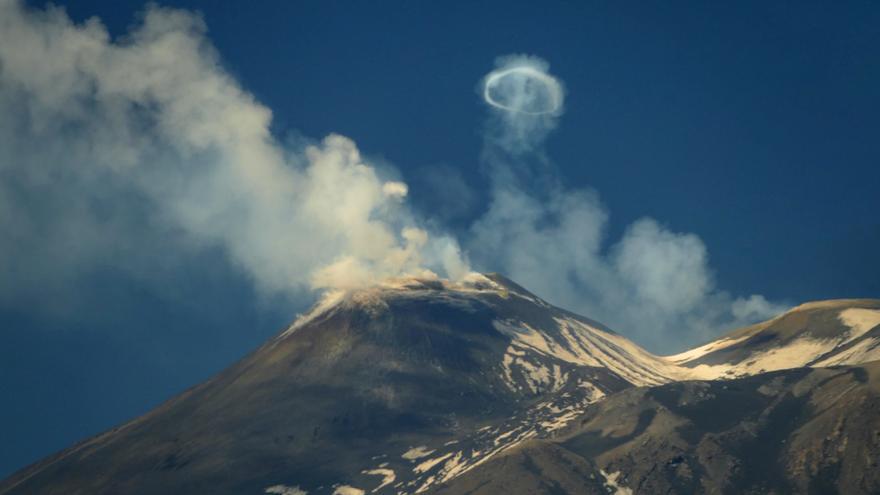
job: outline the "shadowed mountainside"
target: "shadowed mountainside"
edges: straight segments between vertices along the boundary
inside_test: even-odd
[[[589,407],[585,413],[549,438],[523,443],[436,490],[437,494],[545,493],[608,493],[591,488],[600,480],[615,493],[689,493],[770,494],[811,493],[868,494],[880,493],[880,361],[860,366],[780,371],[728,381],[700,381],[673,383],[651,388],[634,388],[623,391]]]
[[[552,306],[501,275],[474,275],[461,282],[418,279],[393,280],[371,289],[331,294],[276,337],[222,373],[172,399],[147,414],[25,468],[0,483],[0,494],[131,494],[254,493],[307,494],[418,493],[627,493],[631,492],[784,493],[837,490],[843,493],[868,493],[878,489],[875,467],[880,431],[877,396],[878,364],[830,369],[800,368],[807,365],[859,363],[874,357],[880,301],[841,301],[801,306],[771,321],[732,333],[712,343],[670,358],[654,356],[601,324]],[[799,361],[789,357],[803,355],[808,345],[813,353]],[[747,377],[730,381],[697,381],[738,376]],[[765,374],[773,367],[798,369]]]

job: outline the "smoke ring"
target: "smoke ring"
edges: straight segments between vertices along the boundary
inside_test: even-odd
[[[553,77],[540,70],[526,66],[520,66],[490,73],[485,80],[484,87],[483,96],[486,103],[493,107],[503,110],[528,115],[544,115],[556,113],[562,107],[562,88],[558,81]],[[552,104],[548,109],[539,111],[532,111],[505,104],[499,101],[493,97],[490,90],[497,85],[504,78],[514,75],[519,75],[539,81],[544,84],[551,99]]]

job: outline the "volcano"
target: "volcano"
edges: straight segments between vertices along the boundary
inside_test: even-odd
[[[0,494],[262,494],[555,493],[735,493],[880,492],[880,363],[868,363],[880,358],[880,300],[846,300],[800,306],[770,321],[740,330],[674,357],[655,356],[600,323],[555,307],[500,274],[472,275],[459,282],[415,278],[392,280],[370,289],[332,293],[263,346],[213,378],[177,396],[147,414],[73,446],[24,469],[0,483]]]

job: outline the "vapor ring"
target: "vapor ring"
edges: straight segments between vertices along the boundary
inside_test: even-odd
[[[532,67],[524,66],[520,66],[490,73],[485,80],[483,96],[485,101],[493,107],[512,112],[520,113],[528,115],[542,115],[555,113],[560,109],[562,102],[561,94],[562,90],[560,85],[556,79],[541,71]],[[507,105],[494,99],[490,93],[490,88],[496,85],[502,78],[515,74],[519,74],[539,81],[544,84],[547,89],[552,104],[549,109],[540,111],[531,111]]]

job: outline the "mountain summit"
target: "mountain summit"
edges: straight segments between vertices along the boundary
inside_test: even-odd
[[[757,357],[803,347],[800,337],[835,341],[814,358],[789,367],[857,362],[874,355],[880,301],[862,301],[829,306],[838,318],[810,316],[799,331],[797,311],[732,334],[687,353],[668,358],[653,355],[599,323],[551,305],[500,274],[472,275],[460,282],[413,278],[392,280],[368,289],[330,294],[276,337],[215,377],[166,402],[148,414],[74,446],[18,472],[0,484],[0,494],[174,494],[211,493],[257,494],[470,493],[609,493],[628,493],[632,485],[683,490],[757,486],[733,466],[711,472],[697,451],[703,439],[720,428],[753,423],[796,383],[805,398],[825,382],[804,370],[743,378],[749,382],[693,382],[700,377],[731,378],[767,371],[750,363]],[[846,407],[860,411],[877,402],[877,369],[855,368],[822,377],[852,376],[845,390],[862,398]],[[735,463],[743,453],[725,453],[727,439],[717,438],[715,455]],[[800,401],[786,409],[811,418],[817,406]],[[875,454],[880,435],[849,442]],[[858,433],[877,424],[877,408],[860,422]],[[879,487],[875,478],[846,481],[849,486]],[[771,488],[790,487],[789,466]],[[669,445],[676,445],[682,459],[665,459]],[[674,469],[646,470],[655,462],[672,462]],[[821,471],[834,484],[845,472]],[[825,386],[821,400],[838,388]],[[724,411],[712,412],[714,400]]]

